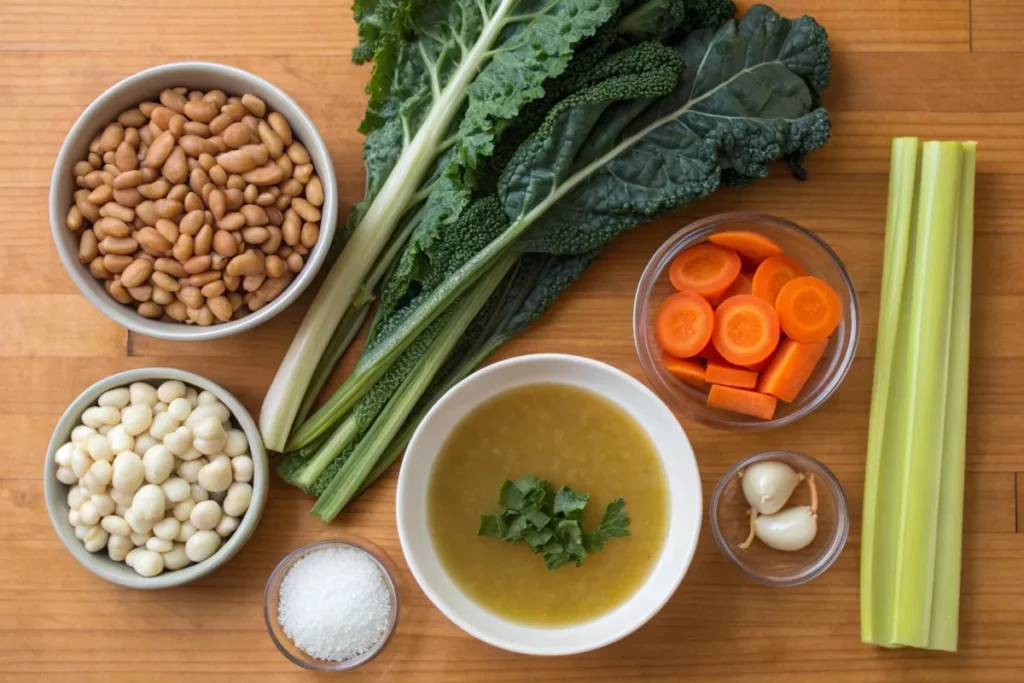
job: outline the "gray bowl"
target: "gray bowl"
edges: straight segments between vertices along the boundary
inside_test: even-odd
[[[251,73],[225,65],[201,62],[182,62],[153,67],[137,73],[112,86],[90,104],[71,128],[58,154],[50,183],[49,206],[51,232],[61,260],[75,284],[91,303],[112,320],[135,332],[162,339],[189,341],[226,337],[254,328],[271,319],[296,300],[313,280],[326,257],[336,226],[338,207],[336,177],[327,148],[312,121],[291,97],[267,81]],[[285,291],[266,306],[242,318],[205,327],[147,319],[111,298],[100,281],[95,279],[78,259],[78,238],[64,225],[76,188],[72,172],[73,165],[87,156],[90,140],[123,111],[149,99],[155,99],[164,88],[183,86],[199,89],[220,89],[232,96],[249,92],[263,99],[270,110],[280,112],[291,125],[296,139],[305,144],[324,189],[324,201],[318,242],[310,252],[304,267]]]
[[[168,588],[185,584],[209,574],[232,558],[248,540],[257,526],[267,498],[269,482],[269,461],[256,425],[249,413],[235,397],[219,385],[196,374],[176,369],[158,367],[134,369],[113,375],[97,382],[80,394],[65,411],[55,429],[47,450],[43,473],[44,493],[48,513],[60,539],[76,560],[96,575],[113,583],[133,588],[148,589]],[[101,394],[108,390],[138,382],[157,384],[166,380],[179,380],[198,389],[211,391],[229,410],[233,419],[246,434],[254,466],[252,500],[237,529],[210,558],[182,569],[162,573],[154,577],[143,577],[122,562],[111,560],[105,551],[90,553],[76,536],[68,518],[67,494],[70,487],[56,480],[55,451],[69,440],[72,429],[79,424],[82,413],[96,402]]]

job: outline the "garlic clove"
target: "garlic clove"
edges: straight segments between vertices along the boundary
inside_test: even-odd
[[[782,462],[770,460],[763,460],[750,465],[741,473],[743,493],[750,506],[760,514],[771,515],[781,510],[803,478],[788,465]]]
[[[790,552],[800,550],[808,546],[815,538],[817,531],[817,516],[811,506],[798,506],[770,515],[760,515],[755,522],[755,533],[757,538],[770,547],[778,550]]]

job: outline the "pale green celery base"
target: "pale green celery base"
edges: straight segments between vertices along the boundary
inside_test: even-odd
[[[884,436],[889,423],[888,407],[895,357],[906,346],[897,346],[896,338],[900,320],[912,225],[920,146],[917,138],[893,139],[882,284],[868,441],[862,523],[861,562],[861,636],[863,641],[883,645],[890,644],[888,626],[892,617],[893,573],[877,569],[893,566],[894,527],[891,521],[895,503],[895,485],[882,486],[898,479],[897,458],[883,456]]]
[[[907,378],[909,394],[907,428],[902,440],[905,451],[899,524],[893,642],[916,647],[927,647],[930,628],[935,555],[938,521],[938,501],[948,368],[948,347],[959,186],[963,152],[959,143],[928,142],[923,145],[918,207],[918,219],[910,281],[911,291]]]
[[[917,140],[894,139],[882,295],[867,458],[862,543],[861,603],[862,641],[889,647],[907,646],[955,650],[958,612],[968,345],[974,162],[974,146],[957,143],[925,143],[919,192],[908,202],[907,178],[912,178]]]
[[[976,143],[963,143],[964,159],[960,191],[959,218],[957,228],[956,264],[953,280],[954,295],[952,308],[946,413],[939,506],[938,535],[929,648],[950,651],[957,650],[958,635],[966,439],[973,251],[973,227]]]

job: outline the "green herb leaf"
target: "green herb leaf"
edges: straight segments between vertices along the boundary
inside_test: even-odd
[[[505,511],[511,510],[517,512],[522,510],[525,500],[525,493],[511,480],[505,479],[499,491],[499,503]]]
[[[542,551],[545,545],[554,538],[554,531],[545,528],[540,530],[532,529],[525,529],[523,536],[524,539],[530,547],[532,552],[536,554]]]
[[[526,518],[522,516],[516,516],[509,522],[507,531],[503,540],[512,543],[522,539],[524,531],[528,530],[529,527]]]
[[[575,520],[564,520],[558,522],[555,530],[555,534],[562,544],[564,551],[578,566],[582,564],[586,556],[587,552],[583,544],[583,535],[579,523]]]
[[[539,481],[535,475],[531,474],[527,474],[515,481],[514,483],[516,487],[525,497],[535,490],[540,483],[542,485],[546,482]]]
[[[481,514],[478,535],[496,537],[510,543],[524,540],[534,554],[543,554],[546,565],[550,571],[572,561],[578,566],[582,565],[588,553],[602,549],[605,542],[615,536],[628,536],[629,514],[625,510],[625,501],[621,497],[608,505],[598,529],[591,533],[584,533],[581,526],[584,510],[589,500],[589,496],[564,486],[555,491],[547,481],[538,479],[534,474],[528,474],[514,481],[505,478],[499,491],[500,514]]]
[[[480,514],[480,520],[477,534],[481,536],[488,536],[495,537],[500,539],[504,537],[507,531],[507,525],[500,515],[492,514]]]
[[[539,530],[545,528],[552,518],[543,512],[538,505],[533,504],[523,510],[522,515],[535,529]]]
[[[556,493],[554,499],[554,513],[572,519],[582,520],[582,513],[589,499],[588,494],[582,494],[570,488],[563,486]]]
[[[631,535],[628,527],[630,523],[629,513],[625,509],[625,502],[624,498],[619,498],[608,504],[599,526],[595,532],[584,535],[583,543],[588,553],[603,549],[604,543],[614,537],[625,537]]]

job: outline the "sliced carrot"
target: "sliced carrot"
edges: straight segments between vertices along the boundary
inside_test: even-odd
[[[690,292],[707,297],[718,296],[730,286],[740,272],[741,262],[738,254],[734,251],[711,244],[701,244],[680,253],[672,262],[669,271],[672,284],[679,292]]]
[[[708,238],[712,243],[735,250],[741,257],[754,262],[760,262],[770,257],[783,254],[783,250],[772,240],[759,233],[751,231],[740,231],[725,231],[713,234]]]
[[[699,362],[687,359],[678,358],[669,354],[664,354],[663,361],[666,368],[670,373],[682,381],[695,387],[703,387],[705,383],[705,369]]]
[[[838,325],[842,317],[842,304],[837,294],[829,285],[818,278],[808,276],[794,279],[784,285],[780,291],[776,303],[780,326],[787,336],[798,342],[809,344],[827,339]]]
[[[749,276],[741,272],[727,289],[722,293],[721,298],[723,300],[735,295],[744,294],[752,294],[752,281]]]
[[[777,351],[771,354],[763,360],[757,363],[747,364],[743,367],[755,372],[760,373],[767,369],[772,362],[777,352]]]
[[[670,296],[663,302],[656,318],[656,337],[663,351],[680,358],[686,358],[696,355],[708,342],[714,329],[714,311],[706,300],[694,293],[682,292]]]
[[[758,378],[757,373],[722,362],[710,361],[705,371],[705,382],[713,384],[724,385],[748,389],[752,389],[756,386]]]
[[[793,402],[813,372],[828,343],[828,339],[810,344],[802,344],[789,338],[782,341],[771,365],[762,375],[757,387],[758,392],[769,394],[787,402]]]
[[[715,348],[713,343],[710,339],[703,349],[697,353],[695,357],[709,361],[714,361],[725,362],[720,353]]]
[[[752,391],[719,385],[712,385],[706,401],[708,406],[768,420],[772,419],[777,405],[776,397]]]
[[[755,272],[752,282],[752,294],[764,300],[774,307],[779,292],[784,285],[791,280],[805,275],[805,271],[799,263],[793,259],[782,255],[771,257],[763,261]]]
[[[735,365],[742,366],[762,361],[774,351],[779,341],[779,322],[775,310],[763,300],[751,295],[737,295],[725,300],[716,311],[714,330],[712,338],[715,347],[725,360]]]

